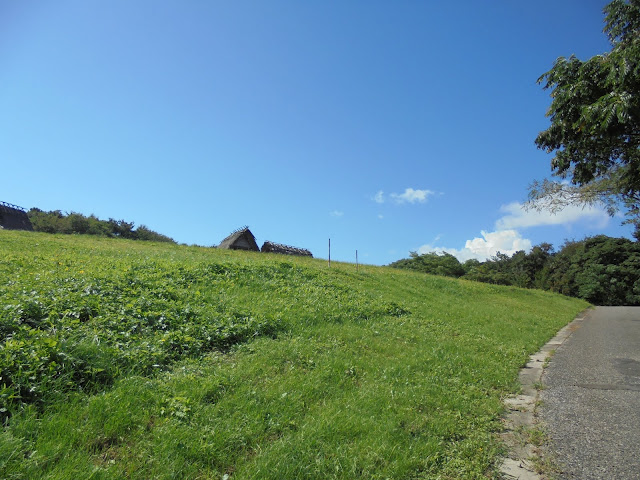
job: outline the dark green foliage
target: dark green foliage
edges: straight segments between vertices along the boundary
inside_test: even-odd
[[[588,203],[596,199],[615,209],[619,208],[615,203],[622,204],[629,217],[628,222],[637,225],[640,220],[640,92],[640,1],[613,0],[604,10],[606,17],[604,30],[612,45],[611,51],[583,61],[574,56],[558,58],[552,69],[541,76],[539,82],[551,91],[552,102],[547,113],[552,124],[536,138],[537,146],[554,155],[551,165],[553,174],[562,178],[568,178],[577,189],[563,189],[578,203]],[[558,193],[553,189],[542,188],[538,185],[533,187],[532,198],[538,198]]]
[[[488,262],[485,262],[485,274],[488,275],[489,283],[493,283],[507,285],[512,285],[524,288],[545,288],[542,271],[547,261],[552,255],[553,246],[547,243],[543,243],[534,247],[528,254],[523,251],[519,251],[510,256],[499,253]],[[476,280],[481,280],[473,277],[473,272],[469,272],[464,278]]]
[[[137,240],[166,242],[175,243],[170,237],[160,234],[148,228],[144,225],[139,225],[135,230],[133,239]]]
[[[521,250],[510,256],[500,253],[486,262],[470,260],[459,266],[463,271],[462,276],[457,269],[448,269],[440,267],[440,263],[446,265],[455,265],[447,255],[439,255],[432,253],[425,255],[412,254],[412,258],[395,262],[389,266],[421,271],[434,274],[457,277],[487,283],[548,290],[583,299],[598,305],[640,305],[640,245],[623,238],[613,238],[601,235],[576,242],[566,242],[559,253],[554,253],[551,244],[545,243],[535,246],[528,254]]]
[[[466,273],[463,278],[470,280],[499,285],[512,285],[512,280],[511,276],[506,270],[506,264],[509,258],[500,253],[489,261],[484,262],[470,261],[465,262]]]
[[[151,241],[176,243],[171,238],[151,230],[144,225],[134,228],[135,224],[120,220],[109,219],[108,221],[102,220],[93,215],[87,216],[73,212],[66,215],[59,210],[46,212],[36,208],[32,208],[27,212],[35,231],[50,233],[75,234],[83,234]]]
[[[133,229],[134,227],[134,223],[129,223],[123,220],[115,220],[110,218],[108,222],[111,227],[112,235],[116,237],[134,239],[135,234]]]
[[[400,268],[404,268],[439,275],[454,277],[459,277],[465,274],[465,269],[453,255],[446,253],[440,255],[433,252],[424,254],[419,254],[416,252],[410,252],[411,259],[403,259],[393,263],[389,266]]]
[[[557,292],[584,299],[592,303],[602,305],[640,305],[640,245],[623,238],[612,238],[601,235],[578,242],[567,242],[559,253],[553,257],[546,268],[548,288]]]

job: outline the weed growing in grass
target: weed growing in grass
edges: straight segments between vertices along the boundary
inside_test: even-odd
[[[5,425],[0,435],[0,477],[7,478],[345,478],[491,478],[500,448],[493,434],[500,429],[501,397],[517,388],[517,370],[533,352],[584,307],[583,302],[546,293],[485,285],[383,268],[363,267],[356,273],[351,265],[335,263],[329,271],[323,261],[82,237],[60,237],[21,232],[0,232],[0,273],[9,280],[0,287],[0,401]]]
[[[547,368],[552,358],[555,354],[556,353],[555,349],[550,351],[549,352],[545,359],[543,363],[543,368]]]
[[[562,470],[553,458],[547,455],[543,456],[538,456],[531,457],[529,460],[532,464],[536,472],[540,475],[544,476],[544,478],[552,480],[556,478],[558,474],[560,474]]]
[[[536,426],[538,427],[533,427],[527,430],[528,442],[533,445],[538,446],[542,446],[547,440],[547,435],[543,428]]]

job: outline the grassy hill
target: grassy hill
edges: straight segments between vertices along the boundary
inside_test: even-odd
[[[517,372],[529,356],[588,304],[546,292],[488,285],[386,268],[333,263],[330,270],[322,260],[80,236],[63,236],[0,230],[0,380],[0,478],[128,478],[251,479],[495,478],[494,465],[501,448],[495,434],[500,430],[501,398],[518,390]]]

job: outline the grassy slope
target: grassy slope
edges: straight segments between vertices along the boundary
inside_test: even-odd
[[[517,372],[527,357],[588,304],[545,292],[492,286],[379,267],[356,267],[309,259],[92,238],[0,231],[0,274],[8,281],[0,286],[0,406],[7,424],[0,436],[0,478],[259,478],[490,478],[500,448],[494,433],[500,429],[501,398],[517,389]]]

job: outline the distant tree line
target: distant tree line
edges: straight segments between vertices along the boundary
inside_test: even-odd
[[[454,255],[433,253],[419,254],[411,251],[410,258],[394,262],[389,266],[488,283],[549,290],[570,296],[584,299],[596,305],[640,305],[640,243],[623,238],[616,238],[600,235],[577,241],[567,241],[556,253],[551,244],[545,243],[535,246],[528,254],[521,250],[510,256],[500,253],[485,262],[471,259],[461,264]]]
[[[111,218],[107,220],[102,220],[93,215],[87,216],[73,212],[64,214],[60,210],[50,211],[44,211],[37,208],[32,208],[27,213],[35,231],[49,233],[72,234],[84,234],[138,240],[176,243],[173,239],[149,229],[143,225],[134,228],[135,224],[121,220],[115,220]]]

